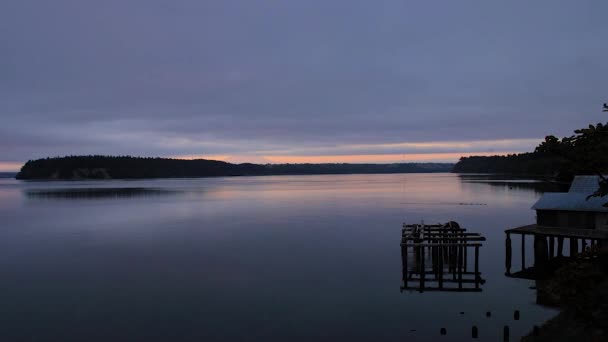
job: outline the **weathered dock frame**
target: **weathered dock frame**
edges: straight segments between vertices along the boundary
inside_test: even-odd
[[[570,228],[562,227],[550,227],[533,224],[505,230],[506,237],[505,242],[505,260],[506,276],[517,278],[532,279],[537,279],[542,278],[549,269],[553,261],[557,261],[565,259],[564,252],[564,239],[568,239],[569,245],[569,258],[578,257],[582,251],[608,245],[608,231],[599,229]],[[512,265],[512,244],[511,235],[521,235],[521,270],[514,272],[511,271]],[[534,237],[534,255],[533,266],[527,267],[526,258],[526,236],[530,235]]]
[[[403,224],[401,245],[402,261],[402,270],[403,284],[400,290],[440,291],[478,292],[482,290],[480,285],[484,283],[479,268],[479,250],[485,238],[476,233],[469,233],[463,228],[457,226],[414,224]],[[474,249],[474,265],[473,270],[468,269],[469,249]],[[427,255],[431,267],[426,266]],[[411,263],[409,255],[412,250]]]

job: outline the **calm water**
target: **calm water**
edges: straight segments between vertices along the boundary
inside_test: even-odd
[[[520,336],[556,313],[535,304],[534,282],[504,277],[504,228],[534,222],[534,212],[528,209],[541,194],[539,184],[528,182],[479,181],[476,177],[463,178],[452,174],[410,174],[406,175],[342,175],[124,181],[64,182],[21,182],[9,179],[0,179],[0,341],[216,341],[348,340],[353,341],[457,341],[469,337],[472,325],[479,326],[481,340],[500,340],[503,325],[510,325],[512,337]],[[471,231],[482,233],[488,238],[481,250],[481,272],[487,281],[481,293],[400,292],[401,278],[400,231],[402,222],[429,222],[457,221]],[[521,310],[522,321],[513,321],[513,310]],[[438,335],[441,327],[448,328],[447,336]],[[492,311],[492,318],[485,318],[485,311]],[[513,265],[519,265],[515,249]]]

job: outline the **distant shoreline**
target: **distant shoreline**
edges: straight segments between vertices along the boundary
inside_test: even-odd
[[[15,179],[28,180],[80,180],[103,179],[143,179],[166,178],[195,178],[245,176],[298,175],[364,174],[434,173],[443,173],[452,171],[454,164],[450,163],[406,163],[384,164],[347,164],[343,163],[327,164],[234,164],[221,161],[200,159],[194,160],[183,160],[179,159],[101,156],[71,156],[69,157],[48,158],[29,161],[24,165],[20,172],[15,175]]]

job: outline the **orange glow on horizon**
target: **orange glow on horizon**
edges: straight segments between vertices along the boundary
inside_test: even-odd
[[[336,155],[314,156],[264,156],[272,163],[390,163],[413,162],[456,162],[460,157],[502,155],[512,154],[514,152],[502,152],[498,153],[492,152],[466,153],[457,152],[459,153],[432,153],[410,154],[382,154],[360,155]]]
[[[230,160],[231,156],[229,155],[180,155],[178,156],[173,156],[169,158],[188,160],[203,159],[211,160],[224,161]]]
[[[262,156],[252,155],[198,155],[176,156],[173,158],[182,159],[202,159],[217,160],[238,163],[248,162],[265,163],[291,163],[295,164],[302,163],[390,163],[413,162],[456,162],[461,157],[502,155],[513,154],[518,152],[471,152],[467,153],[458,152],[454,153],[431,153],[409,154],[377,154],[355,155],[308,155],[304,156],[300,155],[266,155]]]
[[[25,163],[19,162],[0,162],[0,172],[18,172],[24,164]]]

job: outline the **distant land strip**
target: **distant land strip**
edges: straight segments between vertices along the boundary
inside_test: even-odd
[[[14,178],[25,180],[66,180],[89,179],[134,179],[157,178],[183,178],[237,176],[288,175],[341,174],[374,174],[451,172],[455,164],[447,163],[405,163],[383,164],[346,164],[342,163],[312,164],[253,164],[249,163],[235,164],[221,161],[201,159],[191,160],[121,156],[107,156],[94,155],[90,156],[72,156],[40,159],[28,161]]]

